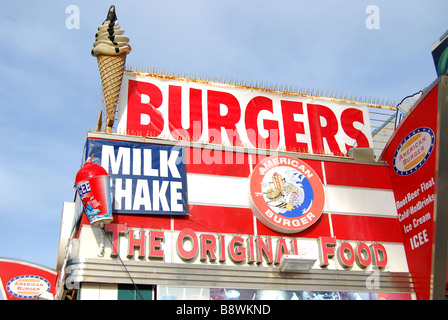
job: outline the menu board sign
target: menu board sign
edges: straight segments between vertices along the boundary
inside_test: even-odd
[[[437,196],[441,194],[438,187],[439,175],[439,164],[438,153],[440,125],[438,121],[440,86],[437,82],[419,101],[410,111],[397,129],[383,152],[382,159],[388,162],[390,166],[391,176],[398,216],[400,223],[410,272],[413,276],[414,286],[418,299],[433,299],[434,263],[434,246],[436,239]]]

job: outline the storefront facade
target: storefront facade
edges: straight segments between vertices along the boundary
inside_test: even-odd
[[[75,203],[66,203],[63,209],[58,259],[59,276],[58,298],[95,299],[229,299],[305,299],[412,299],[416,297],[409,267],[388,163],[374,160],[368,115],[364,107],[345,102],[273,92],[128,72],[124,77],[118,112],[117,134],[88,132],[83,159],[101,165],[111,177],[111,189],[113,220],[101,227],[90,224],[77,194]]]

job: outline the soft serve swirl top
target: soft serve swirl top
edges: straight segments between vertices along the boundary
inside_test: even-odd
[[[106,20],[102,25],[98,27],[98,31],[95,36],[96,40],[93,45],[95,45],[91,53],[93,56],[102,55],[119,55],[124,53],[128,54],[131,50],[129,43],[129,38],[123,35],[124,31],[120,27],[117,20],[113,21]]]

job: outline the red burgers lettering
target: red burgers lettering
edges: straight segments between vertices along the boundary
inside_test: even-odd
[[[126,116],[125,124],[126,134],[153,137],[161,137],[176,140],[228,145],[261,149],[284,150],[296,152],[342,155],[347,153],[351,147],[371,147],[370,129],[366,107],[355,107],[351,104],[336,103],[332,101],[315,103],[307,103],[314,101],[304,97],[291,95],[291,100],[277,93],[229,87],[224,92],[217,87],[200,83],[162,80],[148,77],[152,82],[129,79],[126,110],[118,113]]]

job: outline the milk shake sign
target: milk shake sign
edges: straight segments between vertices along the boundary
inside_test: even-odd
[[[372,147],[372,141],[367,106],[339,101],[332,99],[262,90],[258,90],[245,87],[219,84],[196,80],[189,81],[172,77],[125,73],[119,101],[117,133],[149,137],[157,137],[170,140],[179,140],[256,148],[310,153],[343,155],[352,147]]]
[[[183,149],[175,146],[169,146],[104,140],[88,139],[85,148],[85,159],[90,159],[93,155],[92,162],[99,164],[107,171],[111,178],[112,208],[113,213],[134,214],[161,214],[176,215],[188,213],[187,197],[186,172]]]

